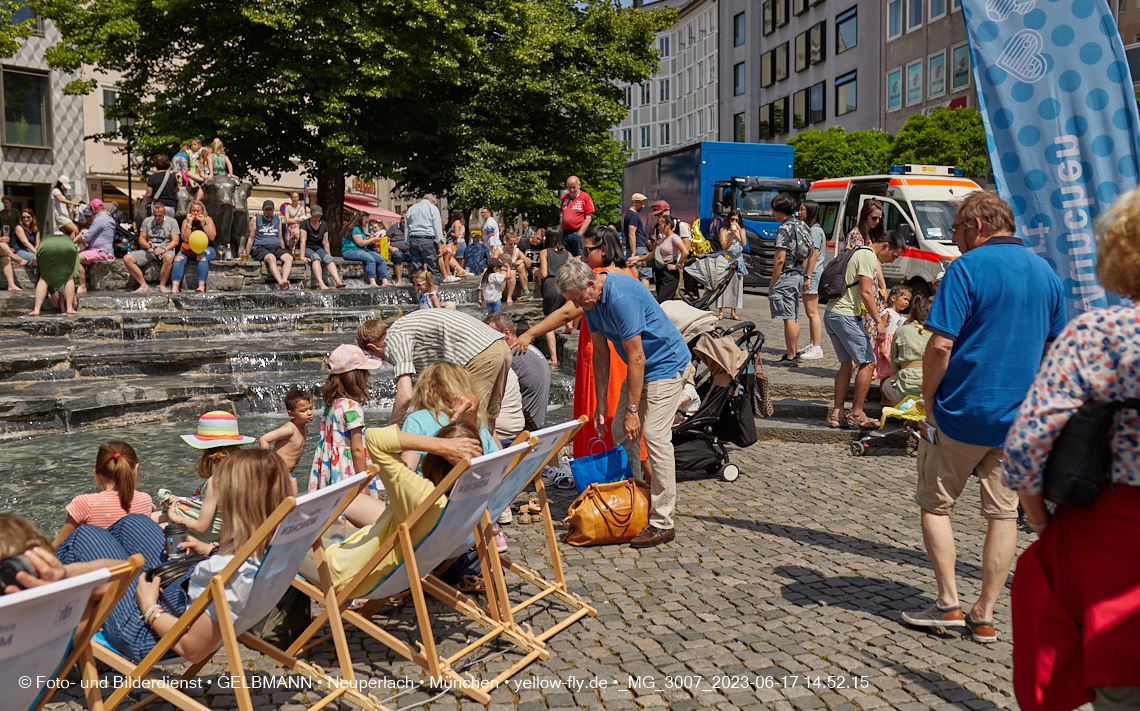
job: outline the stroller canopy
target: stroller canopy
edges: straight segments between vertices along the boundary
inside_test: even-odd
[[[741,369],[748,360],[748,351],[738,346],[732,337],[726,336],[715,338],[707,333],[700,337],[694,350],[695,354],[708,366],[713,377],[713,384],[717,387],[724,387]]]

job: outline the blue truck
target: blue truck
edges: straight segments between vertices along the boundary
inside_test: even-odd
[[[640,192],[649,198],[641,216],[647,226],[653,225],[652,204],[660,199],[669,202],[673,216],[687,223],[700,219],[703,233],[708,236],[708,227],[714,215],[723,216],[734,208],[741,213],[748,238],[744,253],[749,273],[745,278],[745,286],[766,291],[772,272],[775,233],[778,226],[770,210],[771,198],[785,190],[803,200],[812,181],[793,178],[794,147],[788,145],[756,144],[706,141],[625,164],[623,172],[623,204],[627,210],[632,194]]]

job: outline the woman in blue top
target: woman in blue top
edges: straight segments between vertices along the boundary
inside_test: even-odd
[[[818,288],[824,265],[824,248],[826,236],[819,219],[820,207],[815,200],[804,200],[799,210],[799,218],[811,228],[813,254],[809,257],[805,272],[809,278],[802,295],[802,300],[809,323],[810,343],[798,353],[801,360],[811,360],[820,359],[824,356],[821,345],[822,323],[818,308],[819,303]]]
[[[346,260],[363,262],[369,285],[373,287],[391,285],[387,279],[387,261],[378,253],[367,248],[380,241],[381,237],[367,237],[363,231],[364,213],[358,212],[348,224],[342,233],[342,257]],[[382,281],[379,285],[376,280],[378,274]]]
[[[445,426],[449,424],[458,404],[457,399],[473,391],[467,371],[449,362],[439,361],[430,365],[419,374],[414,388],[410,407],[412,411],[404,418],[401,431],[433,437]],[[479,432],[484,454],[500,450],[498,443],[484,422],[479,422]],[[418,471],[424,452],[404,450],[400,457],[409,468]]]

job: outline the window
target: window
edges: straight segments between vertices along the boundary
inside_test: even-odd
[[[767,36],[773,32],[775,28],[774,21],[774,5],[776,0],[764,0],[762,7],[763,31],[763,35]]]
[[[709,116],[708,120],[709,124],[709,131],[716,131],[716,112],[715,108],[710,107],[708,111]]]
[[[659,38],[658,49],[662,58],[670,57],[670,39],[667,35],[666,37]]]
[[[704,110],[697,110],[697,134],[702,136],[705,132],[705,121]]]
[[[733,24],[734,26],[734,46],[739,46],[744,44],[745,40],[745,13],[742,12],[734,16]]]
[[[761,86],[766,87],[771,86],[774,82],[774,50],[764,53],[761,57]]]
[[[659,80],[659,89],[658,102],[670,101],[670,79]]]
[[[825,57],[825,22],[819,22],[809,30],[808,45],[808,60],[809,64],[814,65],[821,63]]]
[[[734,115],[734,126],[733,130],[734,142],[745,142],[746,138],[745,121],[745,112],[741,112]]]
[[[900,109],[902,105],[902,69],[898,68],[888,72],[886,76],[887,86],[887,110],[888,112]]]
[[[796,73],[806,70],[808,64],[807,47],[808,33],[804,32],[797,35],[794,40],[794,65]]]
[[[118,120],[107,116],[107,107],[114,103],[118,94],[118,90],[113,88],[104,88],[102,91],[102,103],[101,107],[103,114],[103,133],[117,133],[119,129],[119,124]]]
[[[945,16],[947,12],[947,0],[930,0],[930,20],[934,20]]]
[[[641,127],[641,148],[651,148],[651,127],[647,126]]]
[[[698,18],[698,34],[699,38],[704,38],[706,35],[706,29],[705,16],[703,15]]]
[[[774,135],[771,131],[771,114],[772,104],[759,107],[759,131],[758,140],[768,139]]]
[[[2,72],[4,120],[2,140],[3,144],[44,148],[51,148],[51,128],[49,79],[47,74],[9,70],[5,68]]]
[[[890,0],[887,4],[887,39],[894,39],[902,34],[902,0]]]
[[[946,93],[946,55],[944,51],[930,55],[928,59],[928,76],[927,80],[928,92],[929,97],[941,96]]]
[[[632,139],[632,129],[622,129],[622,142],[628,151],[633,148]]]
[[[907,65],[905,74],[906,78],[906,105],[911,105],[916,104],[921,102],[923,97],[923,62],[921,59]]]
[[[691,93],[694,89],[694,71],[692,67],[691,67],[686,70],[686,93]]]
[[[961,0],[951,0],[951,10],[956,11],[961,10],[962,7]],[[1122,10],[1124,10],[1122,2]]]
[[[698,89],[702,87],[704,82],[704,62],[697,62],[696,81],[696,88]]]
[[[640,85],[641,92],[641,105],[647,105],[651,103],[651,87],[650,83],[644,83]]]
[[[840,116],[857,110],[857,90],[856,71],[839,77],[835,81],[836,102],[835,115]]]
[[[774,57],[775,73],[775,81],[781,81],[788,78],[788,59],[789,43],[786,42],[776,48]]]
[[[632,106],[632,86],[627,86],[623,88],[623,102],[626,107]]]
[[[804,128],[807,124],[806,116],[807,98],[807,90],[802,90],[793,94],[792,99],[792,128],[797,129]]]
[[[714,83],[717,81],[716,74],[716,61],[714,56],[710,56],[708,60],[709,64],[709,74],[708,79],[709,83]]]
[[[786,134],[789,130],[788,121],[788,106],[789,100],[787,96],[777,100],[771,104],[771,132],[773,136]]]
[[[951,62],[952,80],[951,89],[955,91],[969,87],[970,83],[971,69],[971,62],[968,44],[964,43],[952,48]]]
[[[806,0],[792,0],[792,7],[793,15],[798,16],[806,12],[808,5]]]
[[[734,64],[734,95],[741,95],[745,93],[745,62]]]
[[[826,118],[825,103],[825,82],[819,82],[811,87],[809,91],[808,108],[808,122],[812,124],[822,123]]]
[[[857,45],[857,8],[852,8],[836,17],[836,54],[840,54]]]
[[[686,119],[686,134],[687,138],[692,139],[696,134],[694,128],[694,122],[695,118],[691,113]]]
[[[26,2],[17,6],[12,12],[10,20],[10,25],[19,25],[26,21],[31,20],[33,34],[42,35],[44,30],[44,26],[42,18]]]
[[[787,0],[775,0],[775,25],[777,28],[782,27],[788,24],[788,11]]]
[[[687,28],[687,42],[686,46],[692,46],[696,40],[693,23],[690,23]]]
[[[659,125],[659,146],[666,146],[670,144],[670,127],[668,123],[663,123]]]
[[[676,121],[676,131],[675,135],[678,141],[678,142],[682,142],[686,139],[686,135],[684,131],[684,121],[680,119]]]
[[[924,0],[906,0],[907,4],[907,31],[909,32],[921,27],[923,20],[923,12]]]

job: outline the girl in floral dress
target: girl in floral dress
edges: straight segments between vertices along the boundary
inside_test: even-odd
[[[345,344],[337,347],[329,357],[330,374],[321,392],[325,406],[320,426],[318,442],[309,479],[309,492],[337,483],[342,478],[366,471],[370,464],[363,437],[364,421],[363,404],[369,400],[368,389],[369,371],[381,367],[381,361],[369,358],[358,346]],[[359,527],[373,523],[383,508],[383,504],[364,492],[346,509],[345,514],[351,524]]]

